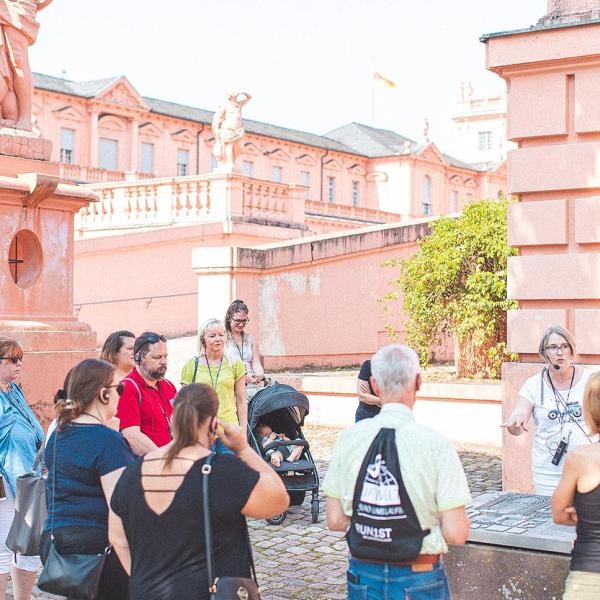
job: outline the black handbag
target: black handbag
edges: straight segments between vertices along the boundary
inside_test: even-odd
[[[260,600],[260,592],[257,581],[250,540],[246,523],[244,518],[244,527],[246,535],[252,578],[236,577],[214,577],[214,558],[212,542],[212,534],[209,505],[209,476],[212,470],[211,463],[214,454],[210,454],[202,468],[203,480],[203,507],[206,551],[207,569],[210,596],[211,600]]]
[[[54,462],[54,471],[52,485],[52,508],[51,543],[47,559],[37,584],[38,588],[46,592],[79,600],[96,600],[102,572],[106,558],[111,551],[111,545],[107,546],[102,554],[61,554],[56,547],[54,537],[54,512],[56,473],[56,448],[58,441],[58,431],[56,429],[53,454]]]
[[[47,517],[46,496],[46,479],[39,468],[43,461],[43,448],[39,449],[31,470],[27,473],[18,477],[16,481],[15,514],[6,541],[6,546],[15,553],[25,556],[38,556],[40,552],[40,545],[43,528]]]

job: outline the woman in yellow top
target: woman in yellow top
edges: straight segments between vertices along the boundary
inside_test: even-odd
[[[225,348],[227,337],[224,324],[217,319],[208,319],[199,331],[200,355],[189,359],[184,365],[181,375],[181,381],[183,385],[194,383],[202,383],[212,386],[215,390],[219,399],[218,418],[221,422],[240,425],[245,432],[247,425],[247,407],[245,386],[246,372],[244,364],[241,360],[228,357],[225,352]],[[218,438],[214,449],[219,453],[230,453]]]

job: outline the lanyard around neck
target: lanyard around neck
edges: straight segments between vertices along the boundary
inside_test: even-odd
[[[205,355],[206,364],[208,369],[212,387],[216,390],[217,384],[218,386],[218,381],[222,366],[223,360],[223,355],[221,358],[216,376],[216,379],[213,379],[212,371],[211,370],[208,359],[207,355],[205,353],[204,357]]]
[[[235,340],[235,336],[233,339],[239,354],[242,361],[244,361],[243,353],[244,351],[244,333],[242,330],[241,335],[241,347],[237,345],[237,343]]]

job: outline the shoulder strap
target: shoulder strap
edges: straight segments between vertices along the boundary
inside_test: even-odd
[[[194,369],[193,376],[190,383],[195,383],[197,373],[199,364],[199,356],[195,356],[194,361]]]
[[[210,517],[209,496],[209,476],[212,470],[211,462],[215,454],[211,453],[202,467],[203,481],[203,509],[205,538],[206,554],[207,572],[209,587],[209,593],[213,595],[216,591],[214,569],[214,557],[212,541],[212,533]],[[257,586],[258,586],[251,544],[249,534],[245,517],[244,518],[244,529],[245,531],[252,577]]]
[[[133,379],[127,377],[122,380],[123,381],[127,381],[131,382],[136,389],[138,394],[138,402],[141,407],[142,399],[141,391],[138,385]]]

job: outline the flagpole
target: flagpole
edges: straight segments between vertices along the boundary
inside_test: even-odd
[[[373,55],[371,58],[371,71],[370,75],[371,97],[371,127],[374,127],[375,121],[375,81],[374,77],[375,69],[375,58]]]

